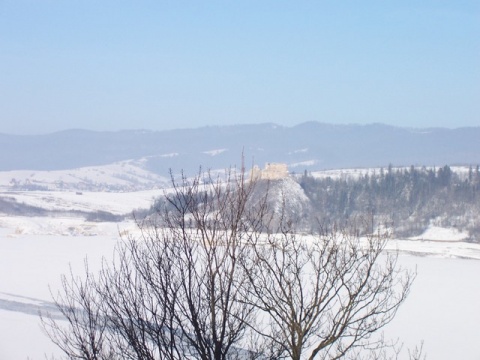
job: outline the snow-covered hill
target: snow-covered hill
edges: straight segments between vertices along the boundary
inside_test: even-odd
[[[169,179],[154,173],[146,169],[144,165],[146,159],[141,159],[136,161],[130,160],[113,163],[100,166],[94,166],[63,170],[44,171],[34,170],[22,170],[0,171],[0,189],[4,191],[9,190],[36,190],[79,191],[100,191],[104,192],[113,191],[133,191],[162,188],[167,184]]]

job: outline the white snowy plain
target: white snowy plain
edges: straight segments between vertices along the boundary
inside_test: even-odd
[[[43,359],[45,354],[61,355],[57,349],[42,332],[37,313],[39,307],[51,301],[50,288],[54,291],[60,287],[60,274],[69,272],[69,266],[75,274],[83,274],[84,259],[88,258],[90,270],[99,267],[102,257],[110,258],[115,244],[119,238],[118,232],[135,228],[133,223],[112,224],[102,223],[91,225],[97,227],[95,236],[74,235],[60,235],[64,232],[60,227],[76,226],[76,219],[63,219],[57,234],[42,235],[37,225],[42,219],[31,219],[31,228],[27,228],[27,219],[22,220],[25,233],[18,233],[15,228],[0,228],[0,359]],[[417,269],[417,277],[409,297],[393,321],[385,330],[387,338],[398,338],[405,343],[405,347],[413,348],[423,340],[428,359],[479,359],[480,349],[480,334],[477,327],[480,322],[480,309],[478,305],[480,297],[480,282],[476,279],[480,271],[480,246],[461,242],[406,241],[397,239],[389,244],[389,250],[400,250],[399,262],[404,268]]]

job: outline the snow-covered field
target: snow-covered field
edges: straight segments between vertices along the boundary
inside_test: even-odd
[[[39,323],[38,310],[49,310],[51,298],[49,286],[54,291],[60,287],[60,274],[69,272],[70,263],[74,272],[81,274],[83,269],[83,262],[86,256],[93,266],[98,266],[103,255],[109,257],[118,236],[70,236],[48,235],[18,235],[12,236],[11,229],[3,229],[0,233],[0,359],[45,359],[44,354],[59,353],[42,332]]]
[[[54,291],[60,287],[60,274],[69,272],[70,265],[74,273],[82,274],[84,261],[87,256],[91,271],[99,266],[102,258],[110,258],[120,233],[134,232],[136,228],[132,220],[120,223],[92,222],[72,217],[13,217],[0,214],[0,359],[45,359],[44,354],[59,353],[42,332],[39,324],[38,311],[48,309],[51,304],[50,288]],[[480,282],[477,278],[480,273],[480,245],[463,242],[465,235],[453,229],[431,227],[423,235],[407,240],[390,240],[387,251],[400,251],[400,265],[412,269],[417,268],[418,275],[408,300],[400,310],[395,320],[386,330],[387,338],[400,338],[406,346],[412,348],[423,340],[428,359],[440,360],[445,359],[480,359],[480,333],[477,328],[480,323]],[[161,194],[161,190],[147,190],[131,192],[82,192],[81,196],[71,191],[2,192],[0,196],[13,196],[20,202],[54,210],[103,210],[118,214],[128,213],[135,209],[149,207],[154,197]]]
[[[53,220],[40,218],[26,219],[9,219],[10,223],[2,217],[3,224],[9,226],[0,229],[0,359],[43,359],[45,354],[58,353],[57,349],[52,345],[42,332],[37,314],[39,309],[48,310],[51,299],[49,287],[54,291],[60,286],[60,274],[69,272],[70,265],[74,273],[82,274],[84,259],[88,258],[90,269],[93,270],[100,265],[102,256],[111,257],[119,232],[133,230],[134,223],[96,223],[96,236],[67,233],[61,229],[79,226],[79,219],[57,219],[58,223],[51,222],[48,231],[43,231],[42,223]],[[480,283],[477,279],[480,269],[480,246],[461,242],[409,240],[390,241],[389,250],[399,249],[401,266],[412,269],[417,268],[418,275],[410,296],[386,332],[388,338],[399,338],[409,347],[413,347],[422,340],[429,359],[480,359],[480,333],[477,328],[480,321],[480,309],[478,305],[480,297]],[[23,233],[19,233],[16,227],[9,227],[17,221],[22,222]],[[54,227],[58,230],[48,235]]]
[[[156,189],[148,190],[129,192],[83,192],[61,191],[16,191],[0,192],[0,197],[9,198],[13,198],[19,203],[37,207],[52,211],[104,211],[120,215],[127,214],[139,208],[147,209],[152,205],[154,198],[163,194],[162,190]]]

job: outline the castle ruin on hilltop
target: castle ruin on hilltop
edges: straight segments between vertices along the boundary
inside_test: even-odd
[[[264,169],[261,169],[256,165],[252,168],[251,173],[251,179],[273,180],[277,180],[286,178],[289,174],[287,164],[283,163],[267,163]]]

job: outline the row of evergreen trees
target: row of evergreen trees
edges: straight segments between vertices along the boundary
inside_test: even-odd
[[[315,217],[329,224],[347,220],[370,213],[377,222],[386,222],[393,227],[396,236],[412,236],[421,234],[430,224],[446,227],[455,227],[460,230],[469,232],[471,241],[480,241],[480,173],[479,166],[469,168],[468,173],[456,173],[448,166],[437,168],[415,167],[394,169],[391,165],[386,169],[381,169],[378,173],[336,178],[317,178],[305,173],[300,179],[300,184],[311,201]]]

